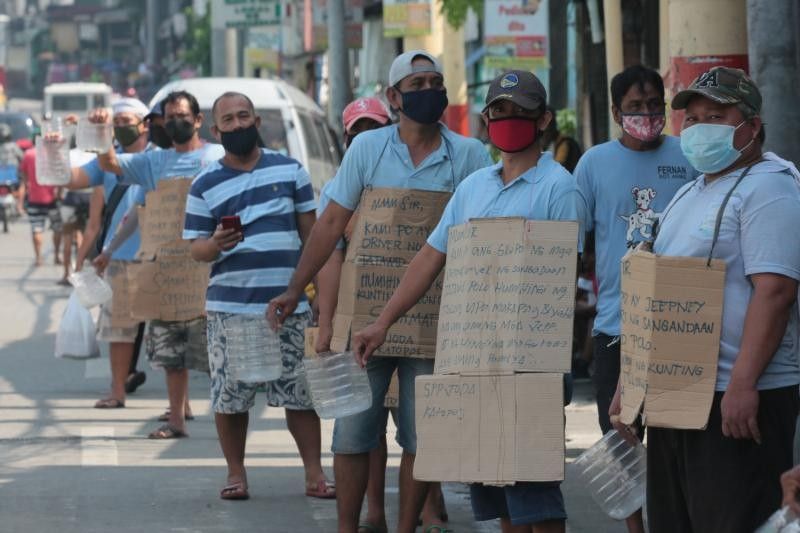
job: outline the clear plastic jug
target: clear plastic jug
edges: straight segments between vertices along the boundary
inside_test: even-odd
[[[320,418],[331,419],[346,417],[369,409],[372,404],[372,394],[366,370],[359,367],[354,358],[353,352],[348,351],[339,353],[330,352],[311,357],[307,357],[303,360],[309,389],[314,407]]]
[[[42,135],[35,139],[35,153],[36,175],[37,182],[41,185],[60,186],[68,184],[71,176],[71,168],[69,154],[69,144],[68,139],[63,129],[60,118],[42,125]]]
[[[777,511],[760,527],[754,533],[793,533],[800,532],[800,519],[787,505]]]
[[[81,304],[87,308],[91,308],[97,305],[101,305],[109,301],[112,296],[112,290],[109,284],[102,278],[97,275],[93,269],[89,268],[71,274],[68,279],[75,289],[76,294]]]
[[[86,117],[79,120],[76,133],[76,142],[77,148],[86,152],[95,153],[105,153],[112,147],[113,137],[113,129],[111,123],[98,124],[90,122]]]
[[[593,498],[607,515],[615,519],[620,520],[627,518],[643,506],[645,500],[646,484],[646,450],[640,442],[633,446],[623,439],[616,430],[612,430],[593,446],[578,457],[574,464],[583,483],[589,490]]]
[[[222,320],[223,332],[226,339],[226,347],[228,359],[228,369],[229,377],[234,381],[248,383],[259,383],[273,381],[281,376],[283,368],[279,333],[271,330],[263,315],[232,315]]]

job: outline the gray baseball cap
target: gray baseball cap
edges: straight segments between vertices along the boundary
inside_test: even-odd
[[[421,72],[433,72],[443,74],[442,66],[434,56],[423,50],[411,50],[403,53],[396,57],[390,68],[389,75],[389,82],[390,86],[395,86],[403,79],[413,74]],[[413,61],[418,58],[423,58],[429,60],[434,65],[412,66]]]

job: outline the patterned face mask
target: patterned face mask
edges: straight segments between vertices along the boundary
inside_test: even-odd
[[[666,118],[663,113],[622,113],[622,128],[627,134],[636,139],[646,142],[651,142],[658,138],[661,134],[665,126]]]

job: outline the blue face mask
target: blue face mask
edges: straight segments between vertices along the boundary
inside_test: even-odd
[[[734,148],[733,140],[735,132],[744,122],[735,127],[716,124],[697,124],[683,130],[680,136],[682,152],[693,167],[704,174],[715,174],[733,165],[741,156],[743,151],[748,147],[750,143],[740,150]]]

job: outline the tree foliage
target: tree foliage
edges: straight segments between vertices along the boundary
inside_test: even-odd
[[[440,0],[441,4],[441,11],[451,26],[456,29],[461,28],[465,22],[469,8],[471,8],[480,16],[482,16],[484,5],[484,0]]]
[[[199,69],[203,75],[209,75],[211,71],[211,39],[210,6],[207,6],[205,13],[201,18],[197,14],[191,7],[187,7],[184,11],[187,19],[187,31],[185,39],[185,45],[182,56],[184,62]]]

